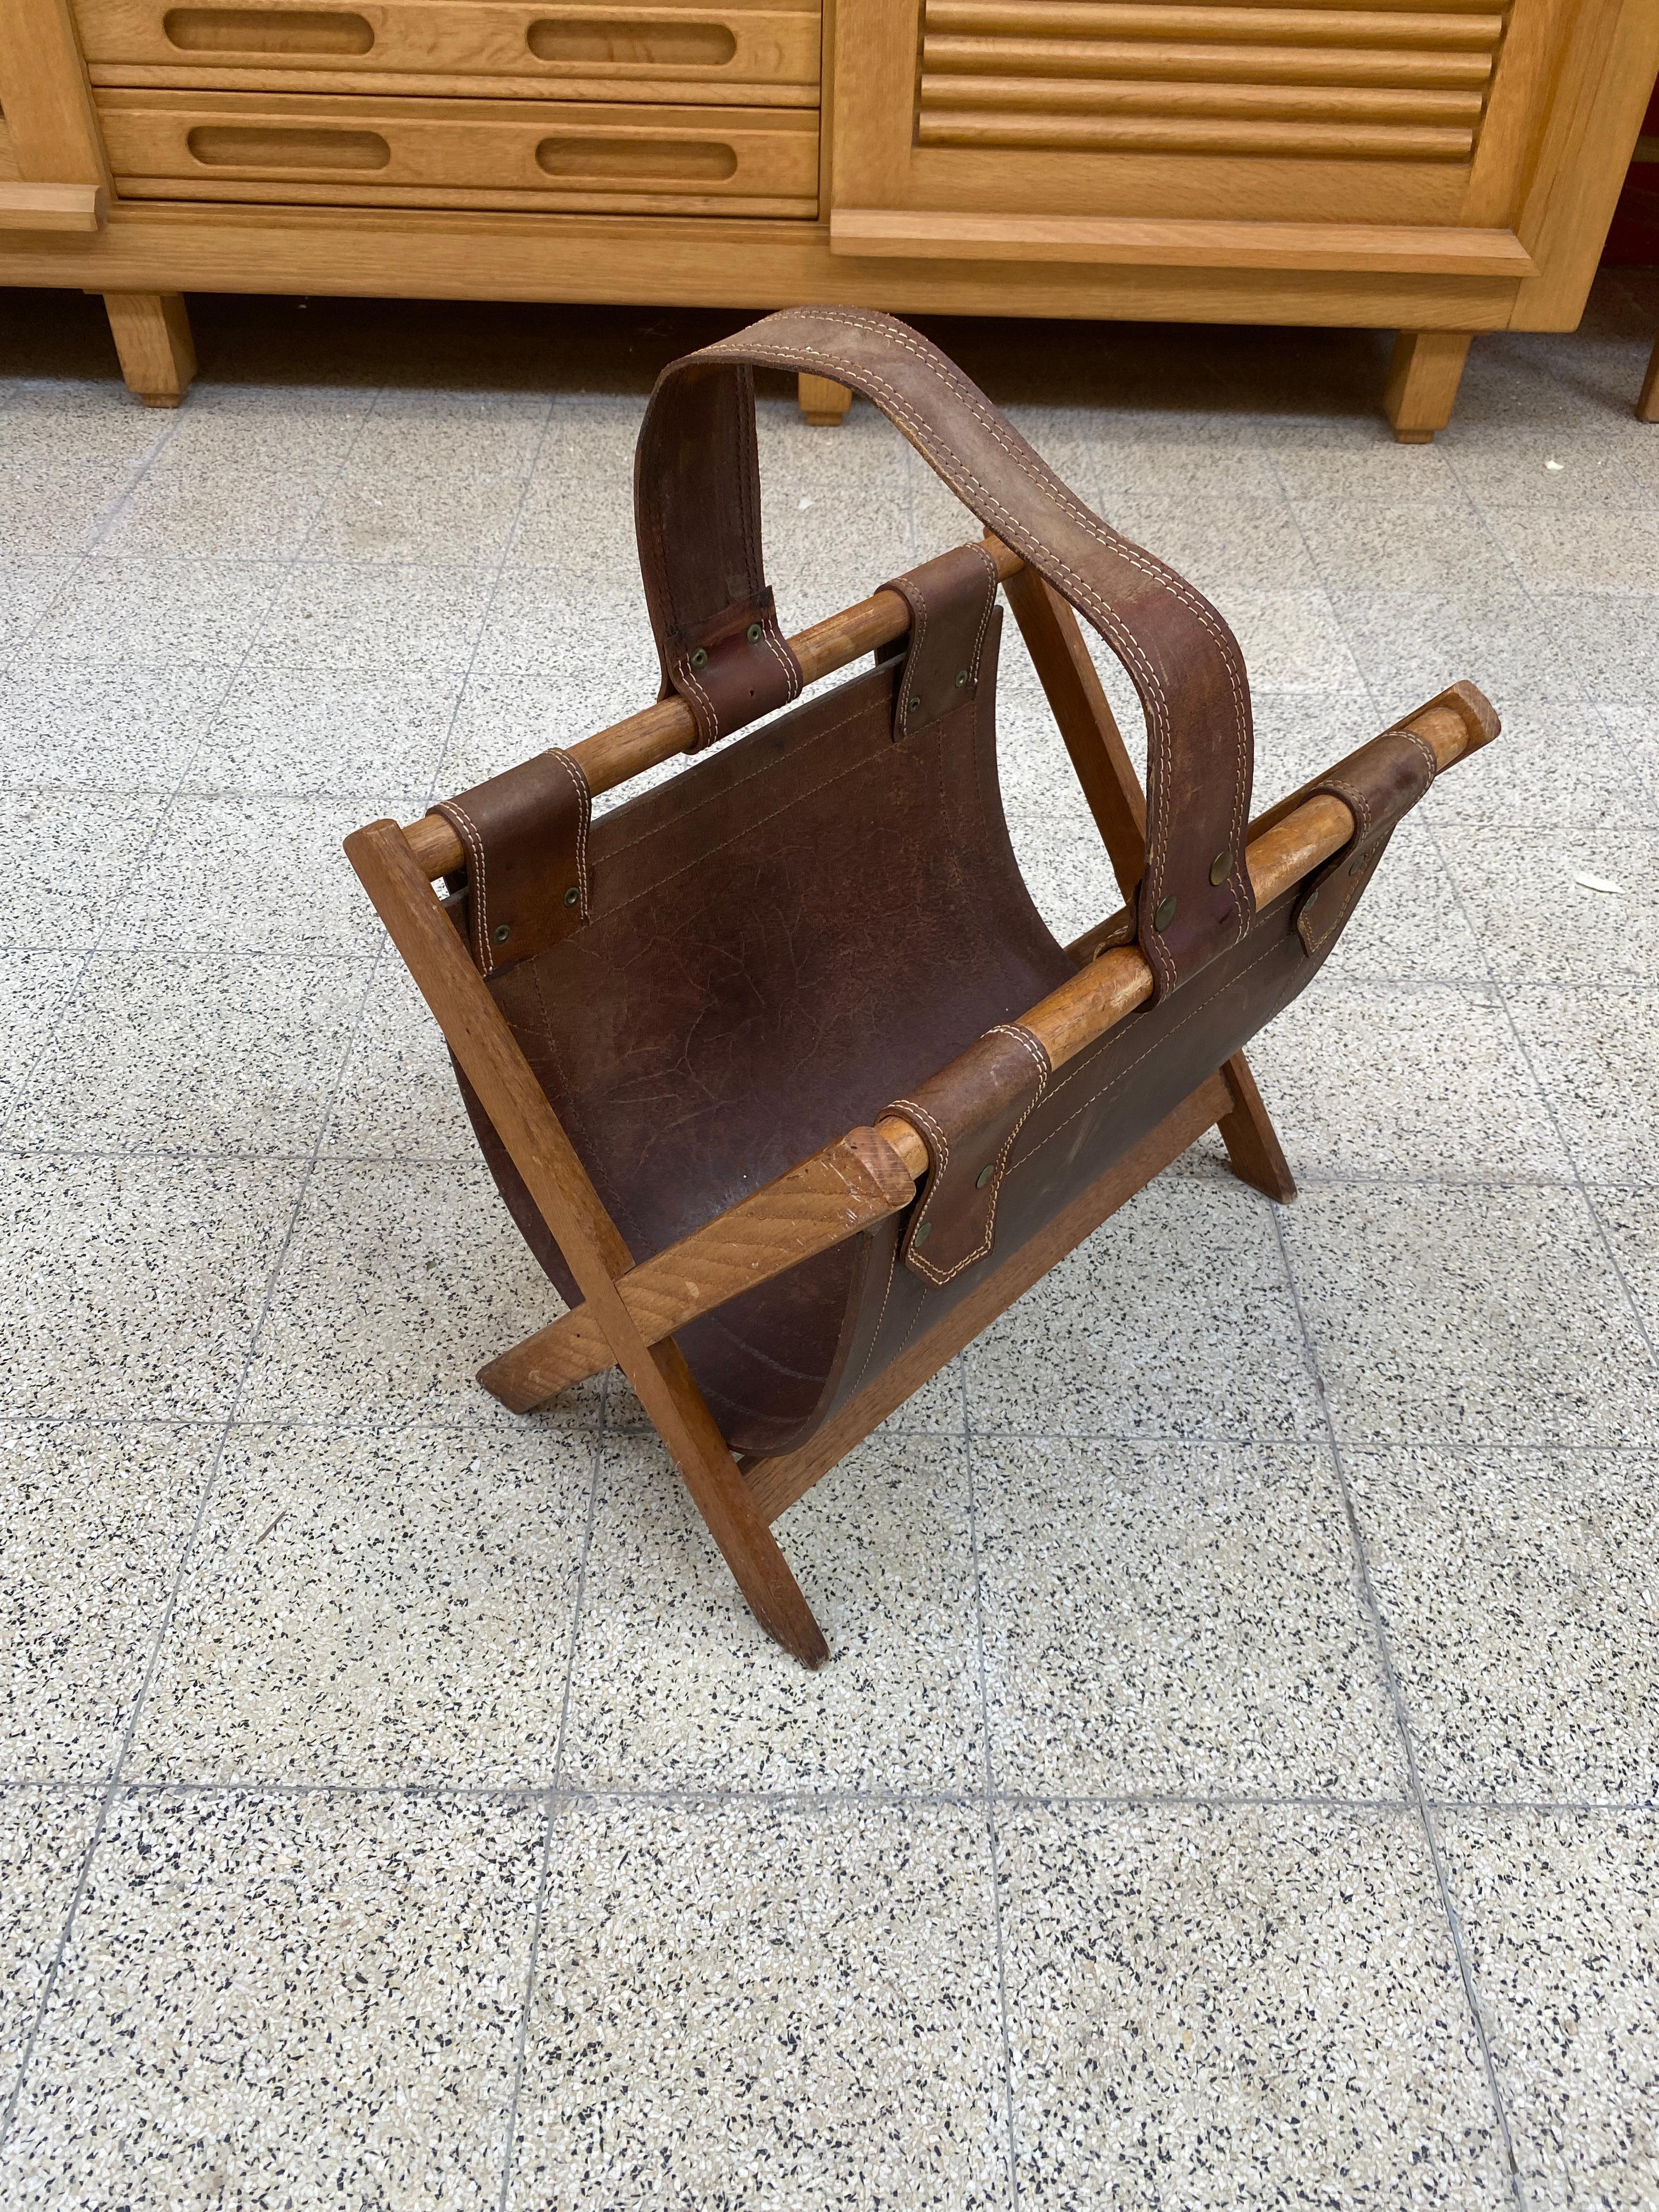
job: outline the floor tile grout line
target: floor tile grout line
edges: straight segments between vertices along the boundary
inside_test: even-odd
[[[1632,1319],[1647,1352],[1650,1367],[1659,1371],[1659,1347],[1646,1323],[1599,1208],[1589,1194],[1576,1152],[1568,1142],[1553,1100],[1522,1036],[1505,983],[1494,971],[1487,940],[1469,913],[1457,876],[1448,858],[1434,817],[1425,810],[1422,825],[1452,892],[1459,913],[1477,948],[1486,982],[1495,992],[1510,1035],[1531,1078],[1569,1170],[1568,1184],[1553,1186],[1575,1188],[1620,1290],[1626,1314]],[[1540,621],[1547,617],[1530,587],[1493,531],[1483,506],[1470,499],[1482,532],[1504,563],[1527,605]],[[1600,704],[1580,680],[1580,702],[1593,708],[1605,732],[1610,729]],[[1361,672],[1361,679],[1376,713],[1379,710],[1374,685]],[[1346,625],[1339,608],[1336,620],[1346,636]],[[1603,1184],[1598,1179],[1597,1188],[1626,1187]]]
[[[111,526],[130,503],[156,459],[173,441],[180,424],[176,410],[167,423],[158,428],[152,443],[137,465],[126,469],[128,481],[103,512],[90,539],[72,553],[64,556],[70,562],[69,572],[56,590],[51,592],[33,623],[14,646],[0,654],[0,666],[15,663],[33,646],[40,631],[81,578]],[[75,379],[68,381],[82,382],[88,380]]]
[[[177,793],[181,779],[175,779],[168,789],[144,794],[158,800],[156,817],[149,836],[105,901],[105,915],[64,989],[26,1073],[15,1079],[15,1097],[0,1103],[0,1129],[4,1129],[25,1111],[31,1097],[31,1087],[79,1000],[86,978],[108,934],[116,905],[149,859],[159,828]],[[103,514],[93,539],[74,557],[74,564],[58,591],[52,594],[13,653],[0,656],[0,665],[16,665],[33,646],[40,629],[91,564],[94,550],[146,478],[154,462],[176,436],[179,424],[176,412],[156,438],[123,491]],[[4,2139],[4,2122],[0,2120],[0,2142]]]
[[[104,918],[30,1066],[30,1079],[38,1075],[77,1004],[85,977],[109,938],[118,907],[153,855],[188,783],[191,769],[210,740],[228,702],[255,650],[258,630],[251,634],[205,715],[205,722],[181,763],[180,772],[160,799],[149,833],[105,902]],[[181,413],[176,410],[166,435],[160,439],[125,497],[131,498],[149,472],[150,465],[172,443],[179,426]],[[17,1101],[0,1116],[2,1127],[28,1103],[28,1079],[21,1079]],[[329,483],[332,487],[362,433],[360,424]],[[283,581],[292,572],[294,560],[281,565]],[[272,606],[283,585],[279,580],[267,605]],[[105,526],[112,526],[117,512],[112,510]]]
[[[1506,1191],[1568,1189],[1644,1192],[1659,1189],[1659,1178],[1649,1173],[1585,1178],[1577,1171],[1500,1174],[1450,1169],[1441,1174],[1411,1176],[1303,1170],[1297,1184],[1304,1191],[1394,1188],[1430,1192],[1476,1190]],[[291,1164],[310,1161],[310,1147],[298,1144],[279,1148],[240,1144],[196,1148],[180,1145],[155,1144],[115,1147],[0,1139],[0,1159],[121,1162],[162,1161],[199,1164]],[[325,1147],[319,1163],[335,1167],[391,1166],[450,1170],[468,1164],[471,1157],[464,1152],[382,1151],[358,1148],[338,1150]],[[1175,1181],[1200,1187],[1224,1187],[1228,1172],[1222,1164],[1208,1160],[1176,1171]]]
[[[1534,1083],[1570,1172],[1571,1187],[1577,1189],[1621,1292],[1626,1310],[1645,1347],[1650,1367],[1659,1373],[1659,1347],[1645,1320],[1600,1211],[1590,1196],[1577,1153],[1562,1127],[1555,1103],[1516,1021],[1510,988],[1546,988],[1516,979],[1500,978],[1494,970],[1487,941],[1470,915],[1461,883],[1442,843],[1440,831],[1432,816],[1425,814],[1423,826],[1452,891],[1458,910],[1478,949],[1486,979],[1495,991],[1511,1036]],[[1542,620],[1546,614],[1523,577],[1493,535],[1482,514],[1482,526],[1504,560],[1527,603]],[[1584,699],[1595,710],[1604,732],[1611,736],[1611,727],[1601,707],[1584,687]],[[1597,1178],[1595,1188],[1627,1188]]]
[[[524,1987],[515,2038],[513,2071],[503,2128],[501,2183],[496,2202],[499,2212],[507,2212],[511,2197],[521,2094],[526,2063],[530,2020],[534,2004],[550,1869],[551,1850],[559,1802],[556,1788],[536,1793],[542,1811],[542,1834]]]
[[[1324,1416],[1325,1437],[1346,1520],[1360,1605],[1370,1629],[1401,1741],[1410,1798],[1426,1844],[1443,1917],[1461,1978],[1508,2169],[1510,2197],[1518,2212],[1527,2212],[1528,2198],[1515,2151],[1508,2111],[1497,2071],[1492,2032],[1487,2020],[1448,1874],[1429,1796],[1423,1784],[1407,1705],[1382,1608],[1377,1599],[1366,1544],[1294,1264],[1279,1206],[1269,1206],[1307,1360]]]
[[[434,798],[453,746],[455,727],[472,681],[486,633],[508,569],[512,549],[520,532],[528,495],[557,410],[558,393],[550,392],[544,395],[542,416],[533,451],[519,483],[519,495],[510,524],[504,534],[499,557],[492,569],[481,564],[469,572],[489,575],[489,589],[479,617],[478,629],[459,682],[441,743],[436,749],[425,795],[429,805]]]
[[[1003,2069],[1005,2135],[1011,2212],[1017,2212],[1020,2197],[1018,2140],[1014,2100],[1013,2039],[1006,1971],[1006,1940],[1002,1905],[1001,1856],[989,1698],[983,1585],[977,1497],[976,1453],[965,1358],[957,1360],[957,1383],[960,1395],[973,1591],[973,1613],[983,1770],[983,1806]]]
[[[260,1314],[251,1333],[238,1383],[204,1477],[196,1514],[180,1547],[160,1619],[150,1641],[148,1657],[112,1763],[52,1962],[46,1976],[11,2094],[0,2117],[0,2150],[8,2140],[33,2067],[36,2045],[57,1988],[100,1844],[105,1838],[114,1804],[125,1788],[125,1769],[214,1497],[240,1398],[253,1364],[278,1278],[292,1242],[309,1179],[309,1170],[302,1172],[289,1207],[287,1225],[266,1279]],[[343,1074],[346,1058],[343,1055],[331,1097],[329,1113]]]
[[[323,1134],[331,1118],[349,1056],[349,1046],[342,1051],[309,1165],[301,1170],[284,1231],[266,1279],[260,1312],[250,1335],[240,1376],[204,1482],[197,1513],[181,1546],[144,1668],[117,1748],[50,1966],[46,1973],[12,2090],[0,2118],[0,2148],[8,2140],[32,2071],[38,2042],[61,1975],[98,1852],[106,1834],[112,1811],[123,1786],[125,1769],[204,1525],[211,1506],[238,1406],[253,1364],[279,1275],[292,1243]],[[123,878],[123,887],[131,884],[154,849],[183,781],[173,800],[163,805],[142,852]],[[193,760],[206,743],[219,711],[254,648],[251,637],[190,757]],[[365,977],[352,1030],[354,1038],[380,956],[365,962]],[[96,943],[107,935],[107,921]]]
[[[639,1804],[685,1809],[765,1807],[807,1817],[824,1809],[933,1807],[979,1812],[987,1802],[983,1786],[913,1790],[896,1785],[816,1789],[794,1784],[769,1788],[565,1784],[556,1791],[561,1806]],[[238,1797],[270,1800],[320,1798],[539,1805],[554,1795],[548,1783],[495,1784],[441,1779],[278,1780],[234,1776],[201,1780],[166,1776],[122,1779],[120,1794],[130,1798]],[[1416,1817],[1418,1809],[1410,1796],[1345,1796],[1318,1793],[1161,1791],[1082,1792],[1004,1788],[992,1800],[999,1810],[1142,1812],[1160,1810],[1319,1812]],[[1472,1798],[1425,1795],[1433,1812],[1500,1819],[1517,1815],[1600,1820],[1659,1819],[1659,1796],[1629,1799]],[[107,1789],[106,1778],[21,1776],[0,1778],[0,1794],[82,1798]]]
[[[515,2039],[513,2075],[504,2125],[498,2212],[507,2212],[511,2195],[520,2101],[538,1972],[575,1660],[583,1593],[591,1547],[605,1431],[608,1377],[591,1441],[588,1509],[573,1599],[565,1675],[550,1784],[542,1795],[543,1833],[524,1990]],[[471,647],[440,742],[435,748],[425,794],[428,805],[434,800],[453,749],[455,731],[523,519],[526,500],[557,410],[556,393],[546,393],[535,444],[519,484],[519,495],[494,568]]]
[[[380,1437],[407,1433],[474,1435],[495,1416],[482,1406],[474,1413],[435,1413],[398,1411],[362,1418],[216,1415],[41,1413],[0,1409],[0,1431],[82,1427],[95,1431],[155,1428],[185,1433],[228,1426],[234,1437],[283,1434]],[[1180,1431],[1119,1432],[1107,1430],[983,1429],[975,1433],[985,1445],[1028,1443],[1109,1446],[1121,1452],[1152,1455],[1182,1449],[1216,1451],[1316,1449],[1323,1440],[1323,1427],[1308,1434],[1262,1431],[1220,1434]],[[1467,1449],[1486,1455],[1654,1462],[1659,1445],[1615,1440],[1578,1444],[1557,1437],[1509,1434],[1471,1437],[1464,1431],[1416,1431],[1346,1437],[1346,1449],[1364,1453]],[[883,1425],[893,1439],[936,1443],[960,1441],[954,1431]],[[594,1421],[584,1419],[553,1431],[568,1443],[590,1438]],[[647,1441],[648,1428],[607,1428],[607,1440]]]
[[[1518,1052],[1534,1083],[1571,1174],[1567,1187],[1575,1189],[1587,1213],[1607,1263],[1620,1287],[1626,1310],[1646,1350],[1650,1365],[1659,1382],[1659,1349],[1591,1191],[1601,1189],[1643,1189],[1651,1187],[1644,1177],[1617,1182],[1599,1177],[1587,1184],[1576,1150],[1563,1127],[1554,1098],[1542,1076],[1516,1017],[1514,1007],[1504,982],[1494,975],[1492,979],[1505,1022]],[[1467,910],[1462,889],[1431,823],[1428,830],[1466,924],[1473,930],[1491,974],[1485,943]]]
[[[498,2212],[509,2212],[520,2113],[532,2014],[535,2002],[555,1829],[561,1805],[572,1796],[563,1785],[563,1766],[588,1565],[591,1557],[606,1434],[605,1417],[610,1388],[609,1370],[603,1378],[599,1410],[591,1440],[588,1500],[583,1540],[574,1583],[565,1669],[550,1783],[538,1794],[543,1808],[543,1838],[523,1998],[517,2032],[513,2076],[505,2129]]]
[[[196,1512],[180,1549],[162,1619],[151,1639],[148,1661],[107,1774],[98,1785],[100,1799],[50,1962],[42,1980],[28,2030],[21,2047],[14,2083],[0,2116],[0,2153],[9,2141],[33,2069],[37,2045],[56,1992],[100,1845],[106,1834],[115,1801],[121,1791],[120,1769],[143,1704],[143,1695],[159,1658],[161,1643],[196,1538],[206,1518],[228,1434],[228,1422],[223,1424],[203,1480]]]
[[[260,1310],[249,1336],[240,1373],[223,1423],[223,1431],[204,1498],[204,1513],[214,1490],[225,1449],[238,1431],[251,1425],[239,1422],[238,1413],[271,1310],[276,1287],[295,1239],[317,1162],[322,1131],[334,1109],[349,1058],[349,1048],[341,1055],[319,1121],[319,1137],[300,1170],[285,1227],[267,1275]],[[189,1569],[201,1523],[199,1519],[183,1548],[163,1619],[153,1643],[151,1655],[112,1775],[112,1783],[125,1782],[125,1766]],[[380,961],[368,961],[353,1027],[354,1037]]]

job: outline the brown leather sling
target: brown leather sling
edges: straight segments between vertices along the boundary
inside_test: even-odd
[[[949,360],[908,327],[877,313],[815,307],[776,314],[665,369],[648,405],[636,453],[636,516],[647,599],[668,691],[690,707],[701,750],[766,714],[775,719],[595,822],[580,769],[555,751],[441,805],[469,856],[457,918],[499,1006],[637,1262],[681,1238],[848,1129],[894,1111],[921,1133],[931,1166],[910,1208],[681,1328],[677,1340],[733,1450],[759,1456],[794,1449],[963,1297],[990,1261],[1033,1237],[1304,988],[1334,945],[1398,821],[1433,779],[1434,753],[1409,731],[1385,732],[1273,811],[1327,790],[1350,806],[1357,835],[1310,879],[1257,913],[1243,861],[1254,757],[1248,686],[1238,645],[1217,610],[1173,571],[1097,520]],[[1056,1072],[1018,1017],[1076,971],[1037,914],[1012,855],[998,787],[994,707],[1000,623],[993,563],[970,544],[892,580],[913,611],[908,637],[870,671],[782,714],[802,685],[762,569],[753,366],[830,376],[874,401],[969,508],[1096,628],[1135,684],[1148,729],[1147,859],[1132,910],[1085,944],[1138,943],[1154,975],[1153,1000]],[[568,1301],[580,1294],[507,1153],[463,1080],[477,1133],[514,1218]]]

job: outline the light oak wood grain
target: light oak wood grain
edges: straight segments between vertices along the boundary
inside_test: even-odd
[[[1273,222],[1151,221],[1137,218],[1009,216],[915,210],[899,211],[837,206],[831,214],[831,242],[837,254],[903,258],[922,252],[957,260],[1034,259],[1217,269],[1326,270],[1376,269],[1380,271],[1462,274],[1519,278],[1531,271],[1532,259],[1512,232],[1403,226]]]
[[[616,1285],[632,1259],[497,1007],[394,823],[385,820],[356,832],[345,842],[348,856],[548,1225],[618,1361],[673,1458],[703,1519],[761,1625],[805,1664],[817,1667],[829,1656],[822,1632],[757,1508],[677,1346],[667,1341],[647,1347]]]
[[[232,0],[232,5],[179,6],[171,0],[76,0],[82,38],[95,83],[220,82],[234,74],[238,88],[375,89],[375,79],[403,77],[416,92],[477,96],[489,89],[479,80],[499,82],[510,98],[538,85],[565,97],[573,83],[607,88],[575,97],[723,100],[728,87],[789,88],[810,95],[818,81],[820,20],[817,7],[717,0],[711,6],[536,4],[536,0],[374,0],[361,8],[329,0]],[[295,84],[295,75],[321,81]]]
[[[117,182],[124,195],[413,205],[419,204],[746,212],[808,217],[817,210],[817,121],[810,112],[512,100],[345,99],[281,93],[265,94],[106,90],[95,98]]]
[[[655,1345],[686,1322],[908,1206],[929,1164],[925,1141],[908,1120],[884,1115],[872,1128],[852,1131],[663,1253],[619,1276],[617,1286],[644,1342]],[[1057,1071],[1152,999],[1152,971],[1137,948],[1126,945],[1104,952],[1019,1018]],[[485,1366],[478,1380],[512,1410],[522,1412],[611,1364],[615,1355],[599,1317],[584,1307],[560,1318]],[[1352,840],[1357,825],[1346,805],[1329,795],[1314,798],[1251,841],[1246,859],[1259,909],[1271,906]],[[1202,1126],[1218,1125],[1241,1178],[1281,1202],[1295,1197],[1294,1181],[1247,1062],[1241,1053],[1218,1072],[1218,1104]],[[1406,724],[1426,739],[1443,768],[1490,740],[1474,714],[1435,706]]]
[[[1393,356],[1384,395],[1384,409],[1400,443],[1426,443],[1449,421],[1469,347],[1469,334],[1452,331],[1401,331]]]
[[[196,358],[185,301],[177,295],[106,293],[105,305],[125,383],[147,406],[167,409],[179,406],[196,371]]]
[[[0,228],[39,232],[92,233],[100,229],[107,220],[108,198],[102,186],[0,182]]]

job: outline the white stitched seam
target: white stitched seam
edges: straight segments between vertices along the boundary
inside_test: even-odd
[[[673,827],[690,820],[694,814],[709,806],[721,805],[734,793],[751,782],[798,760],[802,753],[856,721],[866,710],[863,706],[852,710],[823,729],[795,742],[788,751],[750,770],[719,792],[710,793],[708,798],[696,800],[673,818]],[[659,825],[608,851],[606,856],[608,866],[628,852],[660,835],[665,825]],[[833,695],[830,701],[817,703],[834,703]]]
[[[975,549],[980,554],[988,571],[988,586],[973,646],[969,669],[970,681],[976,685],[983,645],[991,611],[994,606],[1000,580],[994,562],[981,545]]]
[[[714,742],[721,734],[720,718],[712,701],[693,671],[689,654],[683,657],[680,665],[680,672],[685,683],[690,686],[711,726],[705,743]]]
[[[976,1249],[964,1255],[951,1269],[941,1270],[917,1254],[913,1244],[907,1261],[938,1286],[942,1286],[987,1255],[994,1246],[996,1211],[1002,1177],[1014,1142],[1019,1132],[1044,1095],[1052,1066],[1039,1040],[1018,1024],[996,1024],[985,1036],[1004,1036],[1018,1045],[1036,1066],[1036,1090],[1010,1131],[998,1155],[996,1174],[990,1197],[982,1239]],[[949,1143],[936,1120],[913,1100],[901,1099],[888,1109],[916,1116],[936,1139],[940,1155],[933,1180],[935,1192],[943,1179],[949,1159]]]
[[[891,1246],[889,1271],[877,1322],[863,1362],[852,1386],[854,1390],[862,1381],[878,1346],[896,1270],[900,1237],[896,1234]]]
[[[1041,1139],[1022,1159],[1011,1164],[1006,1172],[1012,1174],[1027,1164],[1066,1127],[1108,1097],[1145,1060],[1158,1050],[1176,1034],[1273,954],[1283,949],[1283,939],[1268,946],[1258,957],[1240,969],[1205,1000],[1157,1039],[1109,1082]]]
[[[555,749],[550,756],[562,765],[575,785],[578,796],[577,856],[578,884],[581,919],[586,920],[590,903],[587,864],[587,840],[591,808],[591,788],[580,765],[563,749]]]
[[[492,973],[494,963],[488,925],[484,848],[478,831],[465,811],[454,800],[447,802],[442,811],[460,829],[469,853],[471,887],[476,893],[477,906],[475,936],[482,974]]]
[[[1409,729],[1402,729],[1400,733],[1416,745],[1426,762],[1431,784],[1438,774],[1438,761],[1431,745],[1416,732]]]
[[[1213,608],[1176,573],[1100,522],[1035,455],[1044,477],[1038,477],[1004,433],[1002,420],[937,351],[888,321],[830,313],[819,319],[875,332],[914,356],[978,422],[1025,477],[1086,534],[1164,589],[1215,637],[1233,699],[1236,763],[1231,813],[1232,849],[1239,848],[1249,757],[1246,744],[1249,701],[1240,687],[1236,642]],[[996,513],[1013,524],[1010,542],[1038,547],[1077,589],[1141,690],[1166,745],[1173,738],[1166,693],[1137,641],[1090,585],[1001,502],[888,380],[860,365],[857,376],[886,394],[893,416],[930,460],[929,442],[937,443],[955,464],[962,482],[975,488]],[[1149,904],[1165,880],[1168,825],[1161,777],[1158,777],[1148,859]],[[1146,942],[1166,990],[1178,980],[1173,961],[1154,931]],[[734,351],[797,367],[792,349],[754,346],[725,341]],[[1248,927],[1243,886],[1233,877],[1228,887],[1238,923],[1236,943]],[[822,349],[804,345],[797,349],[819,357]]]
[[[772,625],[763,621],[762,626],[762,640],[783,672],[786,682],[786,702],[792,701],[799,695],[802,685],[801,672],[793,655],[782,646],[781,637],[775,637]]]

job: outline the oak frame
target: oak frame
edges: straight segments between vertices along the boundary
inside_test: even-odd
[[[383,819],[347,837],[346,854],[580,1287],[585,1303],[485,1364],[477,1379],[512,1411],[527,1412],[574,1382],[616,1364],[630,1381],[761,1626],[809,1668],[823,1664],[830,1650],[770,1525],[923,1382],[1208,1128],[1218,1128],[1237,1175],[1280,1203],[1296,1194],[1280,1145],[1242,1053],[1217,1070],[1040,1234],[991,1267],[977,1287],[798,1451],[739,1461],[729,1449],[673,1337],[674,1328],[910,1205],[928,1164],[918,1133],[896,1117],[852,1132],[638,1267],[432,885],[462,864],[458,839],[441,816],[404,827]],[[1144,866],[1145,796],[1071,607],[994,538],[987,540],[1126,897]],[[1079,971],[1024,1018],[1059,1066],[1152,996],[1152,971],[1132,944],[1094,953],[1091,932],[1073,948]],[[1354,817],[1340,799],[1314,797],[1254,840],[1246,858],[1259,903],[1281,895],[1354,836]],[[685,745],[690,716],[672,699],[574,748],[595,789],[612,788]],[[908,607],[885,591],[791,641],[809,678],[842,665],[908,628]],[[1444,763],[1486,740],[1471,720],[1442,703],[1413,719]]]

